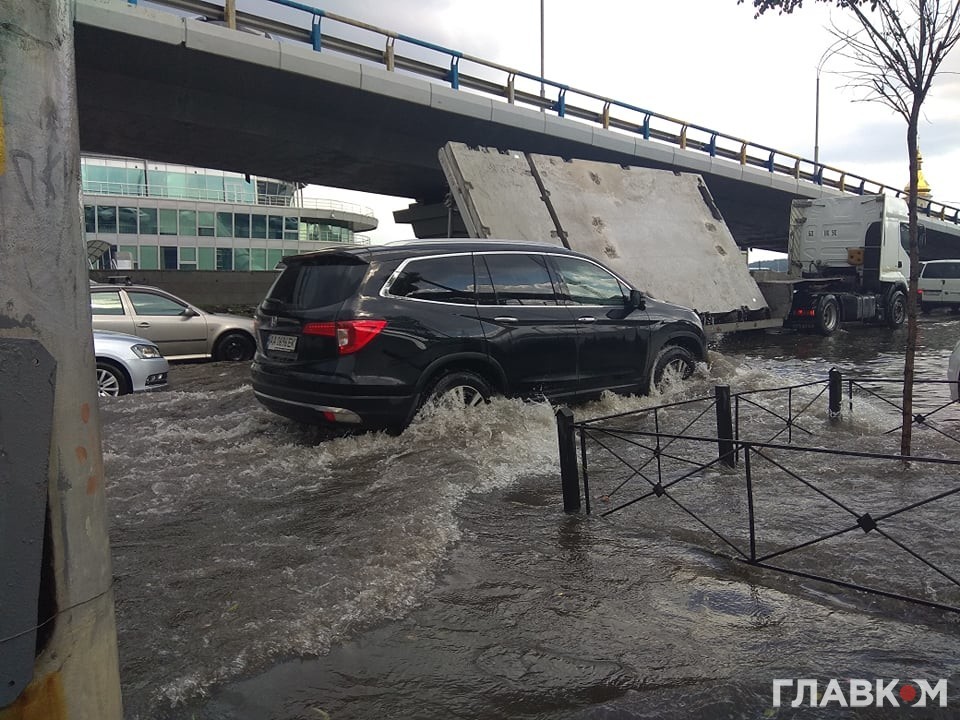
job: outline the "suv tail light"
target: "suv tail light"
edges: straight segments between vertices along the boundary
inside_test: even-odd
[[[331,337],[336,339],[339,354],[344,355],[356,352],[361,349],[380,333],[387,323],[385,320],[351,320],[349,321],[327,322],[311,322],[304,325],[302,334],[324,337]]]

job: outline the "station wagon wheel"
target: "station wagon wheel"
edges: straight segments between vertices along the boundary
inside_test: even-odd
[[[112,397],[130,393],[130,384],[122,370],[110,362],[97,360],[96,369],[98,392],[98,397]]]
[[[442,376],[434,383],[427,395],[428,400],[434,402],[441,400],[457,406],[474,407],[487,403],[492,394],[492,391],[488,382],[475,373],[464,371],[455,371]]]
[[[254,341],[250,336],[242,332],[237,331],[227,333],[218,340],[214,352],[214,359],[218,361],[243,361],[252,359],[254,354]]]
[[[687,349],[677,345],[667,345],[661,349],[653,365],[651,375],[650,388],[662,391],[664,383],[678,379],[683,380],[689,378],[694,372],[696,361],[694,357]]]

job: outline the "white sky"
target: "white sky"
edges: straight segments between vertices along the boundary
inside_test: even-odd
[[[784,151],[813,159],[817,64],[834,40],[827,30],[831,20],[846,22],[847,14],[828,3],[811,2],[790,16],[768,15],[754,20],[752,6],[729,0],[594,0],[588,3],[567,0],[544,0],[546,78]],[[316,7],[535,74],[540,69],[540,0],[316,0]],[[840,73],[852,69],[848,60],[835,54],[824,62],[820,86],[820,162],[899,188],[907,183],[906,122],[883,104],[858,101],[864,91],[843,87],[850,81]],[[920,129],[923,172],[937,200],[960,204],[960,77],[942,70],[929,95]],[[410,201],[328,188],[311,187],[307,195],[355,202],[373,208],[381,226],[369,234],[374,242],[413,236],[409,226],[395,226],[391,211],[408,206]],[[947,60],[946,70],[960,69],[960,50]],[[323,32],[341,34],[337,23],[324,19]],[[410,51],[398,41],[397,52]]]

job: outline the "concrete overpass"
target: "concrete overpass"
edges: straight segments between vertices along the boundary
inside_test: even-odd
[[[75,33],[81,148],[86,152],[136,156],[418,199],[420,204],[403,221],[421,217],[421,229],[444,222],[446,183],[436,157],[446,140],[567,157],[702,173],[740,246],[785,250],[790,199],[851,192],[898,192],[851,173],[608,98],[544,79],[548,97],[539,96],[539,77],[286,0],[273,0],[302,15],[301,26],[238,12],[239,31],[211,21],[222,16],[224,8],[197,0],[163,0],[163,7],[139,7],[120,0],[76,0]],[[946,220],[928,219],[928,256],[960,255],[958,210],[933,204],[930,211]],[[382,41],[382,45],[350,39],[359,30]]]

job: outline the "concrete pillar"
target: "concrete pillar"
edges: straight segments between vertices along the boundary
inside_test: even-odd
[[[30,502],[38,494],[40,511],[24,511],[17,537],[0,537],[0,567],[19,569],[0,580],[0,613],[32,616],[33,622],[0,639],[0,670],[3,674],[0,720],[23,720],[68,718],[119,720],[122,716],[97,396],[89,310],[89,292],[79,196],[79,147],[73,36],[73,4],[68,0],[0,0],[0,287],[0,387],[7,391],[0,413],[0,503]],[[24,647],[11,636],[17,633],[40,638],[26,647],[33,662],[32,672],[20,672],[18,662]],[[41,403],[37,371],[50,368],[44,386],[50,402]],[[36,577],[32,590],[22,577]],[[33,595],[40,608],[28,606]],[[34,454],[22,451],[36,445]],[[36,574],[36,560],[44,565]],[[48,524],[44,541],[44,514]]]

